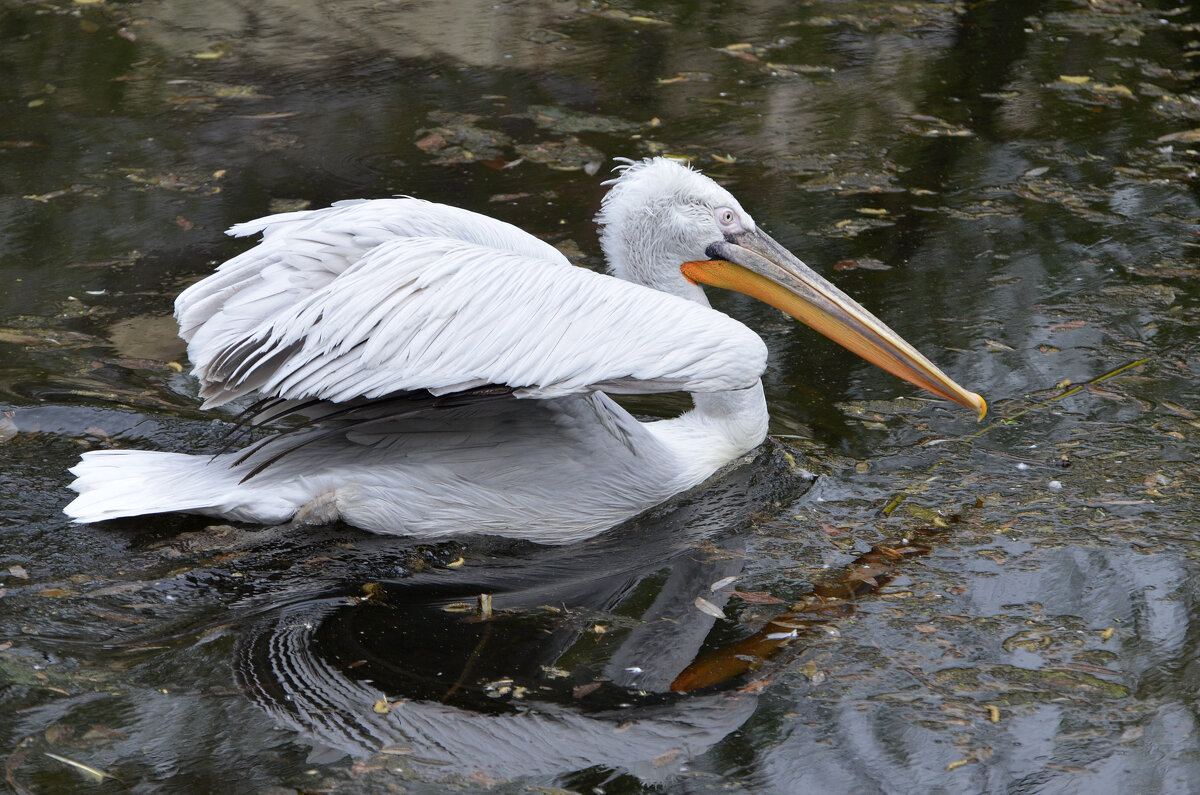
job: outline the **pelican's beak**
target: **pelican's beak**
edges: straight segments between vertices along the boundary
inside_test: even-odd
[[[728,236],[726,240],[710,245],[705,252],[710,260],[686,262],[681,267],[683,275],[692,281],[744,293],[774,306],[879,367],[929,392],[975,410],[981,420],[988,410],[984,399],[958,385],[914,348],[863,307],[802,262],[764,232],[755,230]]]

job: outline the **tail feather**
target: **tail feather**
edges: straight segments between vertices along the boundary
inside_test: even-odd
[[[297,508],[294,502],[260,494],[239,485],[239,475],[231,471],[224,456],[214,459],[209,456],[138,450],[104,450],[85,453],[79,463],[69,471],[77,477],[69,486],[80,495],[63,509],[76,523],[91,523],[115,518],[167,512],[198,513],[254,522],[273,523],[287,521]]]

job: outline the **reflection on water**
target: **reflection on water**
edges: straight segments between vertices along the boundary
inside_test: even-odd
[[[475,792],[503,778],[580,791],[860,791],[1200,791],[1197,749],[1198,349],[1196,9],[1165,3],[695,3],[453,2],[433,3],[51,2],[0,7],[0,564],[0,751],[9,785],[32,791],[194,790],[443,791],[448,782]],[[584,546],[541,551],[483,539],[419,548],[333,526],[298,535],[157,516],[85,529],[62,520],[67,466],[99,445],[214,450],[225,427],[219,415],[200,413],[167,317],[176,293],[243,247],[222,230],[278,208],[405,192],[488,212],[532,230],[590,267],[599,267],[592,224],[605,174],[587,174],[595,155],[685,154],[734,191],[762,225],[994,405],[987,426],[908,396],[907,388],[747,299],[713,297],[768,340],[772,432],[794,436],[689,500]],[[873,545],[932,526],[945,536],[870,599],[754,673],[691,696],[668,692],[677,672],[746,640]],[[490,622],[443,608],[492,594]],[[673,414],[681,399],[632,399],[639,414]],[[783,451],[824,475],[806,492]],[[735,573],[741,598],[707,590]],[[47,753],[120,777],[98,780]],[[724,611],[724,620],[697,608],[697,595]],[[335,749],[309,764],[313,745]]]
[[[744,553],[727,544],[660,558],[644,546],[639,567],[612,566],[619,549],[611,542],[570,553],[568,563],[579,574],[550,580],[541,568],[559,569],[542,555],[524,561],[518,587],[488,579],[447,584],[409,580],[372,586],[368,597],[329,596],[276,610],[245,633],[237,675],[250,694],[282,724],[298,730],[311,742],[364,758],[383,752],[401,755],[430,775],[485,774],[494,778],[549,777],[599,765],[652,782],[666,780],[744,722],[754,709],[753,695],[719,694],[688,698],[671,695],[667,686],[691,660],[716,620],[693,605],[697,595],[724,602],[709,586],[743,569]],[[472,608],[479,593],[490,594],[496,612],[484,619]]]
[[[754,695],[719,694],[663,701],[616,690],[611,684],[572,701],[572,688],[549,678],[550,666],[538,662],[536,669],[505,663],[491,655],[542,653],[551,662],[570,650],[511,630],[507,622],[485,626],[472,654],[445,660],[448,650],[436,644],[446,636],[435,631],[420,637],[418,645],[396,647],[397,637],[374,634],[396,625],[371,623],[373,638],[345,638],[355,619],[310,603],[304,610],[285,611],[274,624],[252,636],[240,674],[250,693],[282,725],[298,730],[307,741],[365,758],[380,752],[402,756],[431,778],[482,774],[501,779],[522,777],[549,778],[596,766],[630,774],[650,783],[672,780],[694,756],[700,755],[741,725],[755,709]],[[482,654],[479,666],[465,666],[460,675],[475,680],[438,700],[428,699],[431,678],[447,686],[459,670],[448,663],[472,663]],[[629,651],[654,666],[645,649]],[[434,629],[426,620],[406,628]],[[501,709],[487,700],[512,700]],[[414,618],[412,611],[401,611],[392,617]]]
[[[791,473],[782,452],[769,459],[741,462],[696,492],[677,499],[637,523],[636,533],[615,532],[566,548],[522,547],[450,578],[445,570],[316,594],[255,617],[242,633],[236,668],[239,682],[277,721],[300,732],[315,747],[314,758],[331,759],[323,748],[358,757],[400,755],[431,777],[482,775],[501,779],[526,776],[545,779],[596,766],[628,773],[646,782],[666,781],[747,720],[757,699],[751,694],[719,693],[687,698],[670,692],[671,681],[696,657],[717,619],[695,605],[698,597],[719,609],[730,597],[722,587],[740,576],[747,561],[742,538],[728,531],[745,523],[758,504],[804,491],[809,477]],[[487,615],[476,606],[481,594],[490,598]]]

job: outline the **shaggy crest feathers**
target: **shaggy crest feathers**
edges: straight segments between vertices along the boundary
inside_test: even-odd
[[[708,305],[701,289],[684,278],[678,267],[688,261],[706,259],[705,246],[723,238],[713,212],[719,207],[733,209],[745,229],[756,228],[753,220],[730,193],[711,179],[685,164],[661,156],[638,161],[625,160],[615,168],[619,175],[605,183],[611,186],[602,201],[596,221],[601,226],[600,239],[610,271],[613,276]]]

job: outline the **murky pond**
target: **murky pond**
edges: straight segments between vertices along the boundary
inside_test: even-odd
[[[6,785],[14,791],[580,792],[1115,792],[1200,790],[1200,508],[1200,178],[1200,13],[1170,3],[614,2],[0,2],[0,738]],[[713,301],[767,339],[772,439],[707,484],[589,542],[554,549],[478,537],[424,546],[335,525],[298,533],[166,515],[76,527],[60,513],[78,453],[104,447],[217,450],[233,413],[201,411],[170,313],[174,295],[247,245],[222,235],[230,225],[271,212],[402,193],[465,206],[520,224],[591,268],[601,266],[593,219],[613,157],[683,155],[738,195],[760,224],[991,403],[985,423],[924,396],[766,307],[730,294]],[[628,401],[648,417],[680,411],[683,396]]]

